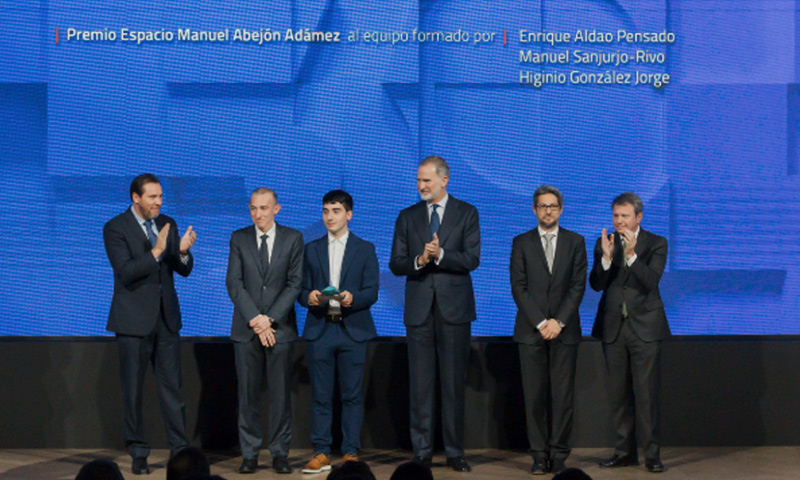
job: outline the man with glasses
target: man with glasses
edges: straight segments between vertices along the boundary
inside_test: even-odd
[[[563,196],[557,188],[543,184],[533,194],[533,211],[539,221],[537,227],[514,238],[510,263],[512,295],[518,308],[513,339],[518,343],[523,382],[528,439],[533,460],[531,474],[559,473],[565,469],[565,461],[570,452],[570,437],[573,421],[574,382],[578,345],[581,339],[579,308],[585,292],[587,261],[585,241],[582,236],[559,226],[559,219],[563,209]]]

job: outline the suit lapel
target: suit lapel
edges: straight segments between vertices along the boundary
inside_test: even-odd
[[[445,209],[445,213],[437,235],[439,239],[439,245],[442,246],[449,235],[453,230],[455,226],[459,221],[460,215],[460,202],[450,195]]]
[[[127,212],[128,213],[127,218],[128,219],[127,226],[134,238],[139,238],[147,242],[148,247],[150,245],[149,240],[143,229],[136,218],[129,208]]]
[[[551,276],[555,276],[556,272],[561,272],[562,267],[562,263],[564,263],[566,256],[565,252],[569,250],[569,244],[568,237],[564,233],[564,229],[559,227],[559,232],[556,240],[556,244],[555,255],[553,265],[553,271]]]
[[[268,281],[273,270],[272,266],[275,260],[279,258],[283,255],[283,251],[286,247],[285,245],[285,241],[281,226],[276,223],[276,230],[275,237],[273,245],[273,249],[270,256],[270,267],[266,273],[267,279]]]
[[[542,265],[545,272],[549,274],[546,258],[542,244],[541,237],[538,228],[533,230],[531,235],[532,247],[537,257],[540,261]]]
[[[256,236],[256,226],[251,226],[246,232],[246,237],[244,240],[244,249],[253,257],[253,262],[257,267],[262,278],[263,278],[264,274],[262,268],[261,261],[258,249],[258,242]]]
[[[639,233],[634,250],[636,255],[637,255],[637,259],[641,259],[646,249],[646,244],[648,240],[647,233],[644,229],[640,229]]]
[[[420,237],[423,244],[430,242],[431,240],[429,219],[427,213],[427,202],[423,202],[418,203],[418,208],[413,212],[412,219],[414,223],[414,229]]]
[[[330,264],[328,244],[328,234],[326,233],[324,237],[317,243],[317,256],[319,260],[324,282],[327,286],[331,284],[330,277]]]
[[[343,284],[350,266],[354,259],[357,255],[358,246],[357,241],[358,241],[354,234],[351,232],[348,239],[346,246],[342,264],[339,284],[342,285]]]

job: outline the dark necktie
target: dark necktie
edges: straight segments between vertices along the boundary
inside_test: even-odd
[[[267,233],[266,234],[261,235],[261,245],[259,250],[261,261],[262,270],[266,273],[269,267],[269,249],[267,241],[268,237]]]
[[[433,210],[430,221],[430,225],[431,237],[432,239],[434,234],[437,234],[440,227],[440,218],[437,209],[439,206],[437,203],[432,205]]]
[[[145,221],[146,231],[147,229],[147,235],[152,247],[156,247],[155,246],[157,242],[157,236],[153,231],[153,222],[152,220],[149,220]]]

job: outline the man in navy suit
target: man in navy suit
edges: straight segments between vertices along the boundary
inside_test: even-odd
[[[377,301],[379,285],[379,266],[374,245],[349,231],[348,224],[353,215],[353,201],[351,196],[343,190],[332,190],[322,198],[323,220],[328,231],[326,235],[309,243],[305,247],[302,291],[298,300],[308,311],[303,334],[306,344],[312,395],[311,437],[314,453],[311,459],[303,469],[303,473],[318,473],[332,469],[330,460],[332,437],[333,394],[337,370],[342,406],[343,461],[359,461],[360,435],[363,414],[362,383],[366,353],[366,342],[377,335],[369,307]],[[336,287],[341,298],[328,300],[321,298],[322,292],[328,286]]]
[[[389,267],[396,276],[406,276],[404,319],[407,331],[410,385],[410,429],[415,461],[429,465],[433,451],[436,367],[438,358],[442,403],[442,423],[447,465],[455,471],[466,472],[472,470],[463,457],[464,395],[470,347],[471,324],[476,318],[475,300],[470,272],[478,267],[480,260],[480,233],[478,212],[475,207],[448,195],[449,167],[442,157],[428,156],[418,165],[417,188],[422,201],[401,211],[396,222]]]
[[[302,286],[303,240],[301,232],[274,222],[281,208],[276,193],[268,188],[260,187],[251,194],[249,209],[253,225],[234,231],[231,236],[226,282],[228,293],[234,307],[231,331],[234,348],[238,386],[239,417],[238,422],[240,444],[243,460],[238,473],[251,474],[256,472],[262,437],[259,409],[262,384],[266,378],[269,398],[269,427],[266,443],[272,457],[272,465],[276,473],[287,474],[293,472],[287,458],[291,440],[291,405],[290,390],[292,345],[297,336],[297,329],[294,305]]]
[[[193,257],[189,250],[197,237],[190,225],[183,237],[179,237],[177,224],[173,219],[160,213],[163,197],[161,185],[156,176],[148,173],[137,176],[129,186],[132,206],[106,223],[103,232],[105,249],[114,273],[114,291],[106,330],[116,333],[118,343],[124,419],[123,431],[126,447],[133,460],[132,469],[134,474],[149,474],[147,459],[151,448],[145,439],[142,412],[142,396],[144,377],[148,364],[152,364],[157,381],[159,398],[171,456],[188,444],[185,428],[185,402],[182,390],[180,347],[181,314],[173,278],[173,271],[185,277],[192,273]]]

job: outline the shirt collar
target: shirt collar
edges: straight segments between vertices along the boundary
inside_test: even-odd
[[[267,234],[269,239],[273,239],[275,238],[277,222],[273,222],[273,223],[272,227],[266,232],[262,232],[256,225],[255,228],[256,234],[259,238],[266,233]]]
[[[438,202],[436,202],[436,206],[437,204],[441,209],[445,209],[449,198],[449,193],[445,193],[447,194]],[[433,203],[428,202],[427,205],[428,209],[432,209]]]
[[[347,232],[337,239],[329,232],[328,233],[328,243],[329,245],[337,241],[338,241],[343,244],[346,244],[349,237],[349,229]]]
[[[131,205],[130,209],[137,221],[140,225],[142,225],[148,220],[146,220],[140,216],[136,210],[135,205]],[[152,222],[155,223],[155,217]]]
[[[538,233],[540,237],[544,236],[546,234],[553,234],[557,238],[559,231],[560,227],[556,225],[555,229],[550,232],[547,232],[540,227],[542,226],[537,226]]]

